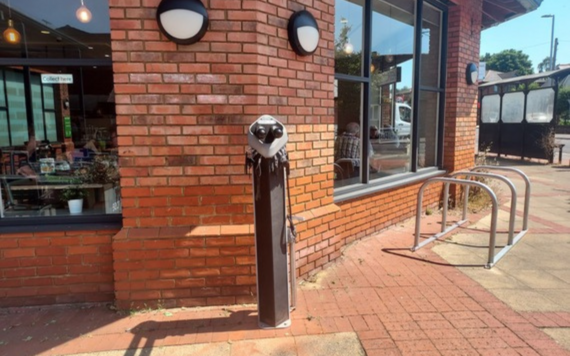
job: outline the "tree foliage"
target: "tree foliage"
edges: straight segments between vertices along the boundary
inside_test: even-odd
[[[532,62],[527,54],[525,54],[521,51],[512,49],[508,49],[494,54],[487,53],[479,59],[483,62],[486,62],[486,69],[504,72],[516,71],[517,75],[525,75],[533,73],[533,69]]]
[[[566,123],[570,120],[570,88],[561,88],[558,93],[556,109],[556,114],[560,119]]]
[[[537,68],[539,72],[540,73],[551,70],[550,69],[550,57],[546,57],[538,64]]]

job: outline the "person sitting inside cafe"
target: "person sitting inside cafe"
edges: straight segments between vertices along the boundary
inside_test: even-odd
[[[336,162],[340,159],[351,159],[355,167],[359,167],[360,157],[360,127],[358,123],[354,122],[351,122],[346,125],[345,132],[341,135],[337,137],[335,144],[335,149],[334,156]]]
[[[342,135],[338,136],[335,142],[335,150],[334,154],[335,162],[341,159],[349,159],[352,161],[354,169],[353,176],[359,176],[360,158],[360,149],[361,145],[360,132],[360,125],[355,122],[351,122],[346,125],[345,131]],[[369,156],[372,156],[373,152],[371,144],[369,143],[368,152]],[[376,172],[376,170],[371,167],[371,172]]]

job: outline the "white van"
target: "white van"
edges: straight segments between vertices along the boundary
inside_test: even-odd
[[[396,103],[395,118],[394,127],[396,134],[400,137],[409,137],[411,132],[411,126],[412,110],[410,106],[406,104],[402,103]]]
[[[397,135],[400,138],[409,138],[411,131],[411,119],[412,109],[407,103],[395,103],[394,119],[390,124],[391,128],[390,132]],[[382,124],[382,114],[381,105],[372,105],[371,110],[371,126],[375,126],[379,129],[381,136],[388,128]]]

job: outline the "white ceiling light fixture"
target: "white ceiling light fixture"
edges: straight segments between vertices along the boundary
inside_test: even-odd
[[[177,44],[188,45],[198,42],[206,33],[208,26],[209,20],[207,11],[203,4],[200,0],[162,0],[157,9],[157,22],[162,33],[169,39]]]
[[[77,9],[76,14],[77,19],[81,22],[84,23],[89,23],[92,19],[92,14],[90,10],[86,7],[83,0],[81,0],[81,6]]]
[[[307,56],[313,54],[317,49],[320,38],[318,25],[315,19],[311,13],[305,10],[302,10],[294,13],[289,19],[288,30],[289,41],[293,50],[300,56]]]

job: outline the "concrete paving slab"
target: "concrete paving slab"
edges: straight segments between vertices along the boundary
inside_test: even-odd
[[[209,356],[333,356],[366,356],[356,333],[352,332],[344,332],[323,335],[312,335],[269,338],[265,339],[244,340],[232,342],[224,342],[146,348],[75,354],[67,356],[188,356],[192,355]]]
[[[509,289],[503,288],[495,288],[490,290],[493,294],[517,311],[557,311],[561,309],[561,305],[546,298],[545,298],[544,294],[528,289],[514,288]]]
[[[343,356],[347,355],[356,356],[364,356],[366,355],[356,334],[354,333],[337,333],[318,336],[301,336],[295,338],[299,356]]]
[[[519,270],[517,274],[513,277],[520,281],[525,285],[533,289],[555,289],[568,284],[566,282],[543,270]],[[570,285],[568,285],[569,290],[570,289]]]
[[[569,350],[570,350],[570,328],[563,329],[559,328],[544,328],[543,331],[554,339],[563,347]]]

